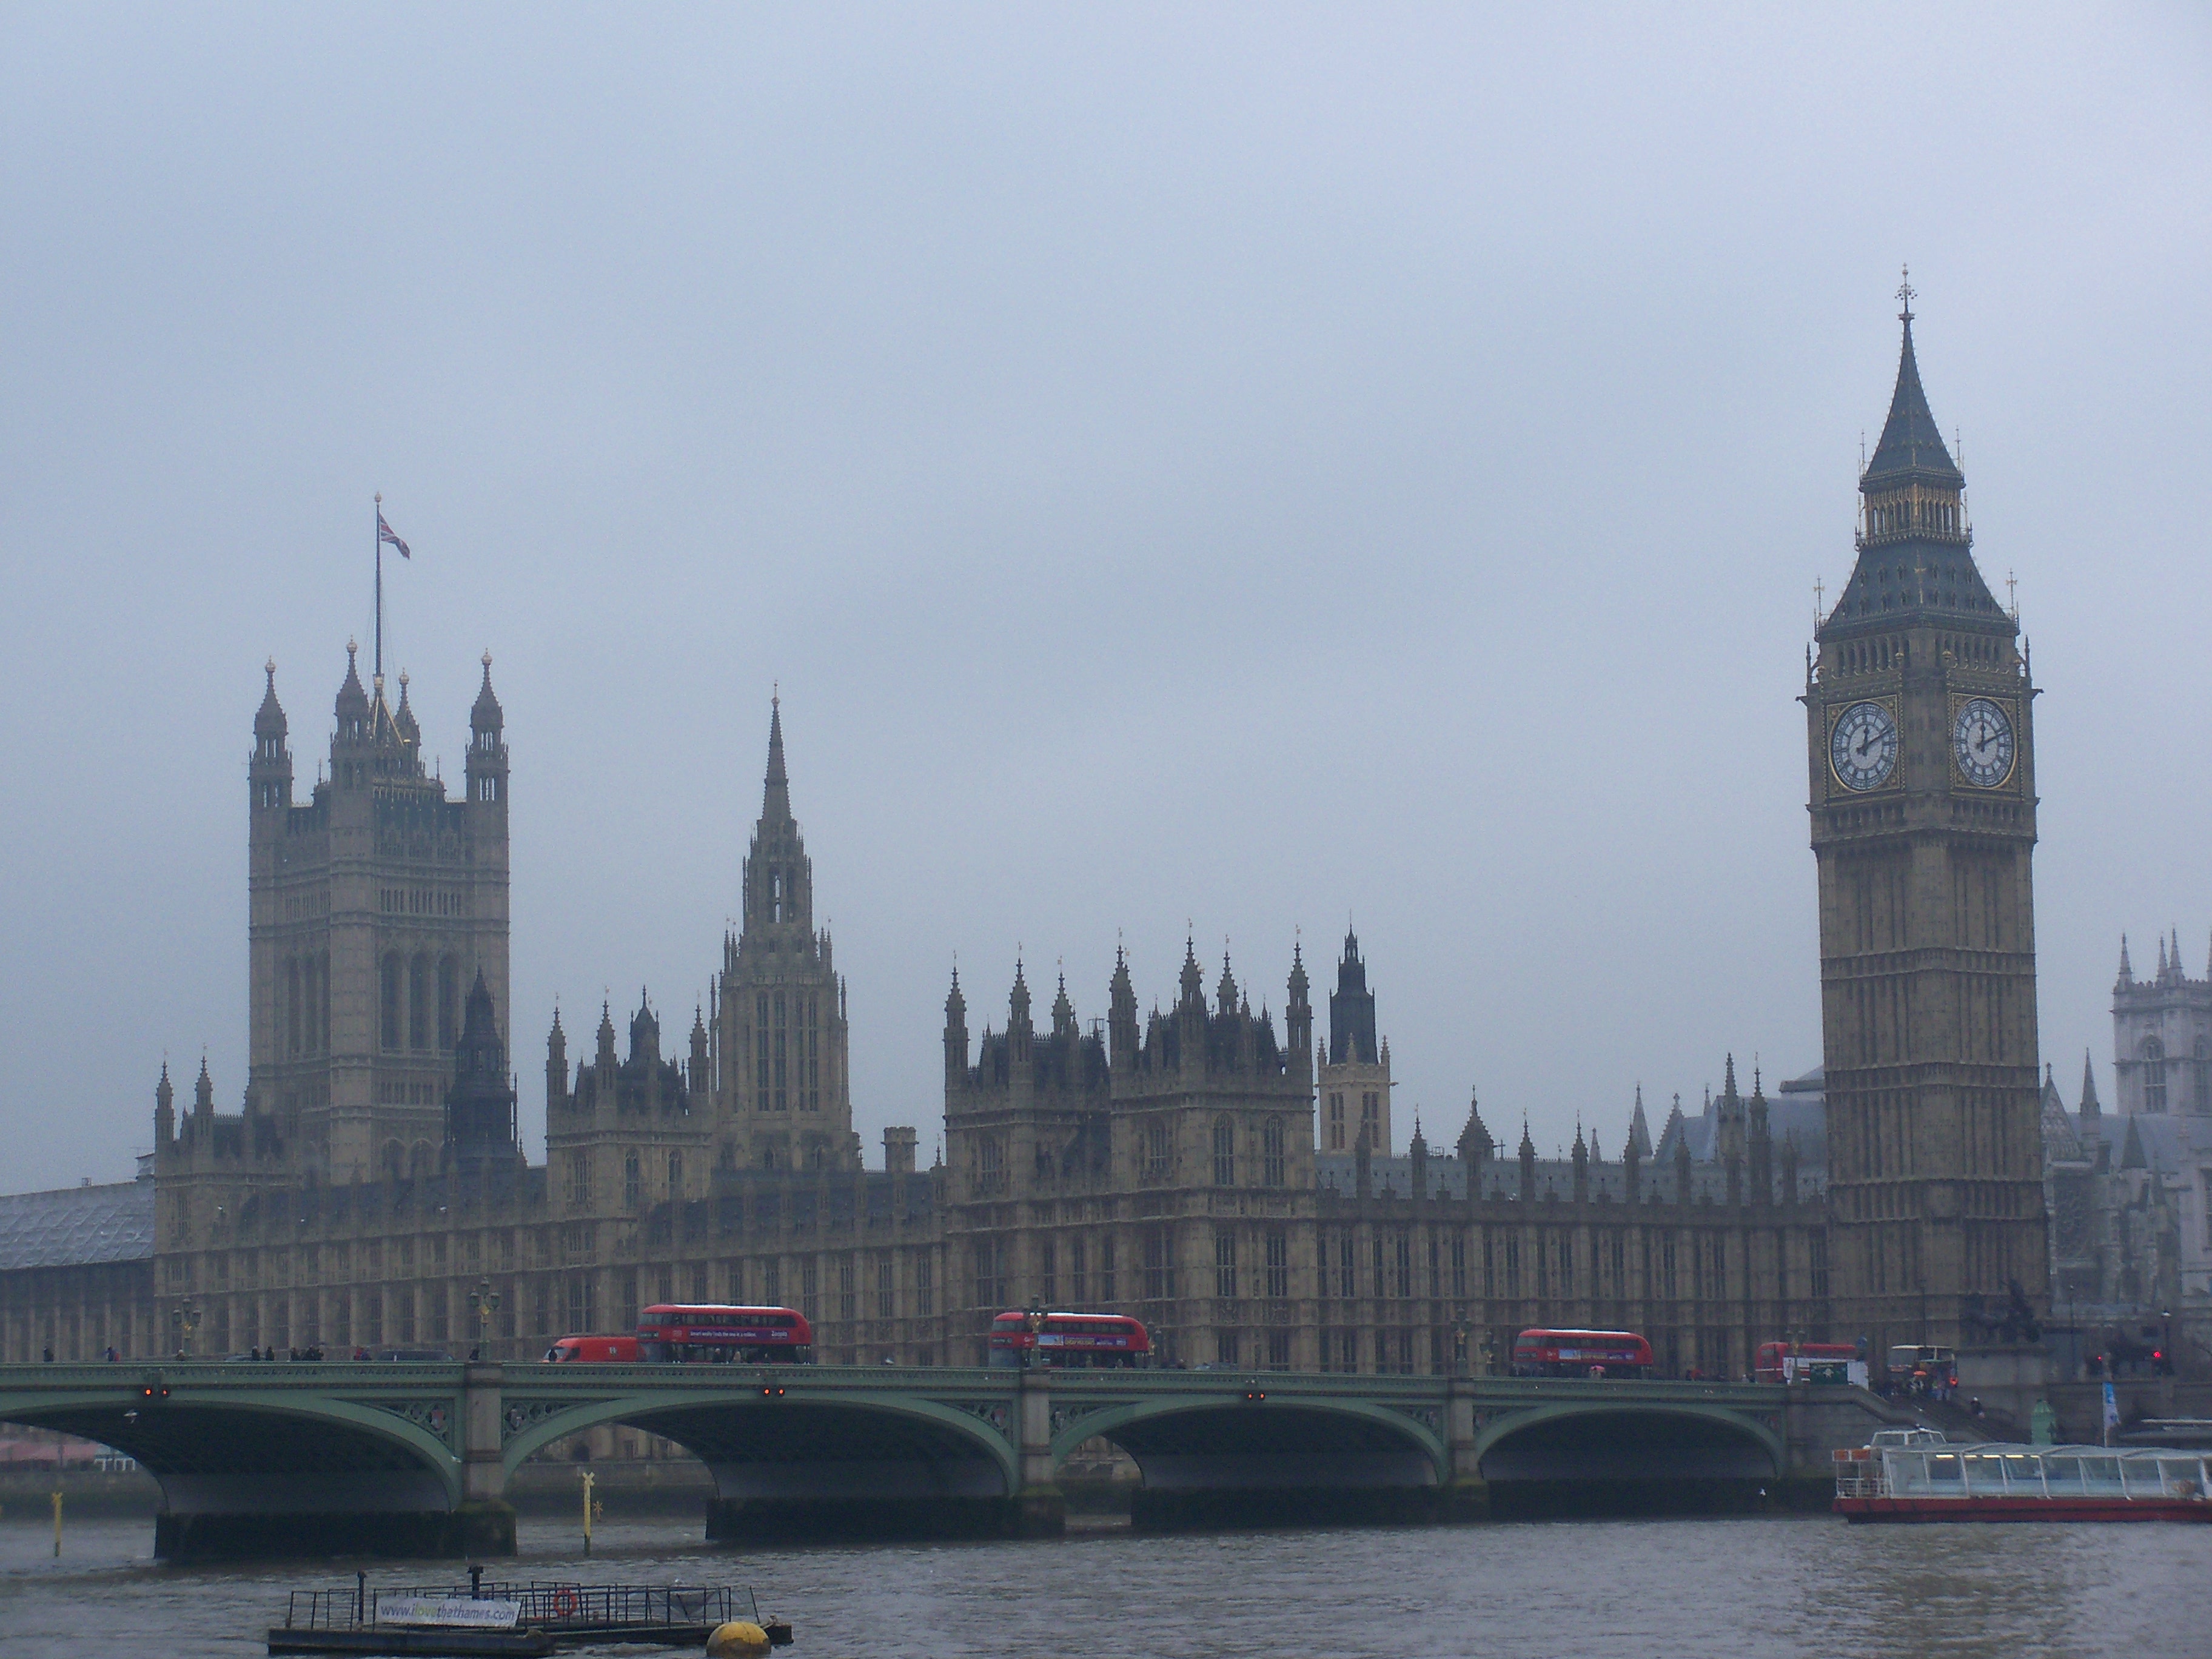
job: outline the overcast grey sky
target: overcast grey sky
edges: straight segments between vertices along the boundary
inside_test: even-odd
[[[205,1045],[227,1111],[245,1084],[245,754],[271,653],[303,781],[324,752],[348,634],[369,633],[371,491],[416,556],[388,573],[387,665],[408,667],[428,748],[457,773],[480,650],[491,648],[514,757],[514,1046],[532,1158],[541,1156],[543,1038],[557,995],[579,1024],[645,986],[684,1025],[714,967],[758,796],[771,684],[781,683],[795,801],[851,995],[856,1120],[938,1131],[941,1002],[957,951],[975,1025],[1000,1024],[1017,946],[1097,1017],[1121,929],[1144,1004],[1171,994],[1186,924],[1279,1012],[1296,928],[1321,978],[1356,915],[1396,1061],[1401,1144],[1415,1109],[1449,1140],[1476,1085],[1493,1130],[1528,1115],[1547,1151],[1588,1120],[1613,1155],[1633,1089],[1695,1101],[1729,1051],[1786,1076],[1820,1056],[1801,687],[1816,580],[1848,575],[1857,450],[1891,392],[1899,264],[1911,263],[1923,372],[1938,419],[1960,430],[1984,572],[2017,590],[2039,680],[2039,939],[2044,1043],[2071,1091],[2087,1045],[2106,1067],[2117,939],[2178,925],[2194,973],[2212,939],[2204,731],[2212,480],[2212,29],[2201,6],[1521,9],[1517,19],[1370,4],[1328,9],[9,9],[0,24],[0,550],[6,580],[4,1095],[11,1188],[127,1176],[164,1054],[189,1072]]]

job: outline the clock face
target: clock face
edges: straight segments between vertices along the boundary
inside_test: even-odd
[[[1887,780],[1894,769],[1899,746],[1898,726],[1888,711],[1879,703],[1863,702],[1849,707],[1834,724],[1831,743],[1832,764],[1838,778],[1850,789],[1863,791],[1877,787]]]
[[[2014,738],[2009,717],[1999,704],[1984,697],[1966,701],[1957,715],[1953,735],[1954,757],[1960,773],[1971,784],[1991,788],[2003,782],[2011,772],[2014,757]]]

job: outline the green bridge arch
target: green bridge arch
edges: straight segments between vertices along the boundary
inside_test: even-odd
[[[1787,1448],[1783,1436],[1754,1416],[1729,1406],[1687,1401],[1633,1401],[1589,1397],[1546,1403],[1499,1412],[1478,1425],[1472,1452],[1478,1468],[1493,1449],[1531,1430],[1582,1419],[1644,1419],[1689,1423],[1721,1429],[1756,1443],[1778,1474],[1787,1467]]]
[[[710,1455],[685,1439],[681,1421],[673,1425],[652,1420],[710,1414],[735,1426],[752,1426],[743,1419],[757,1415],[762,1429],[771,1429],[777,1413],[848,1413],[878,1417],[952,1439],[990,1460],[1009,1495],[1019,1488],[1019,1457],[1009,1437],[971,1413],[926,1396],[877,1389],[810,1389],[779,1373],[772,1382],[783,1391],[774,1398],[762,1398],[756,1385],[615,1393],[581,1401],[530,1421],[502,1441],[501,1462],[507,1477],[556,1439],[613,1422],[639,1426],[675,1441],[707,1462]]]
[[[1442,1436],[1419,1419],[1389,1406],[1340,1396],[1279,1392],[1269,1397],[1251,1401],[1220,1394],[1178,1394],[1129,1401],[1085,1411],[1068,1420],[1052,1436],[1051,1461],[1055,1472],[1084,1441],[1102,1437],[1119,1443],[1126,1431],[1182,1416],[1202,1416],[1217,1421],[1247,1419],[1282,1432],[1285,1455],[1296,1449],[1291,1443],[1300,1419],[1329,1421],[1396,1438],[1423,1457],[1436,1484],[1446,1484],[1450,1479],[1450,1452]]]
[[[148,1379],[116,1377],[113,1387],[0,1388],[0,1420],[62,1430],[126,1452],[167,1490],[172,1481],[210,1472],[252,1476],[256,1451],[269,1452],[268,1426],[338,1430],[338,1435],[321,1437],[328,1458],[339,1461],[362,1444],[385,1448],[436,1478],[447,1508],[458,1507],[463,1497],[463,1460],[456,1449],[461,1431],[459,1399],[443,1403],[444,1437],[395,1409],[312,1390],[223,1388],[220,1392],[183,1391],[188,1378],[164,1378],[174,1393],[147,1396]],[[283,1443],[289,1454],[316,1447],[315,1438],[286,1436]],[[198,1449],[187,1455],[179,1447],[186,1433]],[[312,1461],[298,1473],[317,1474]]]

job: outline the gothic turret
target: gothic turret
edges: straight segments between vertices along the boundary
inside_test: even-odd
[[[1478,1096],[1471,1090],[1468,1115],[1456,1143],[1457,1156],[1470,1171],[1469,1193],[1476,1192],[1473,1174],[1485,1167],[1496,1151],[1494,1140],[1480,1116]]]
[[[369,697],[357,673],[357,642],[349,639],[347,645],[348,665],[346,675],[336,696],[334,707],[335,727],[333,744],[334,757],[339,750],[364,744],[369,738]],[[334,768],[334,781],[343,783],[352,781],[349,776],[338,775]]]
[[[1582,1125],[1577,1121],[1576,1134],[1571,1152],[1573,1173],[1572,1186],[1574,1201],[1579,1204],[1587,1201],[1589,1195],[1589,1169],[1590,1152],[1585,1143]]]
[[[2101,1106],[2097,1094],[2092,1059],[2088,1051],[2085,1049],[2084,1070],[2080,1106],[2080,1115],[2084,1121],[2094,1121],[2101,1117]]]
[[[568,1073],[564,1033],[556,1006],[551,1028],[548,1034],[545,1072],[546,1084],[546,1101],[549,1120],[556,1107],[565,1103],[568,1094]]]
[[[1137,1004],[1124,949],[1117,945],[1115,969],[1109,983],[1109,1022],[1110,1065],[1115,1073],[1127,1076],[1137,1064],[1140,1042]]]
[[[1287,985],[1289,999],[1286,1007],[1285,1040],[1292,1074],[1310,1082],[1313,1047],[1313,1012],[1309,998],[1310,984],[1299,946],[1294,943],[1293,963]]]
[[[410,674],[403,668],[398,676],[400,692],[398,706],[393,715],[394,726],[404,744],[410,750],[420,750],[420,727],[409,701]]]
[[[956,966],[953,970],[951,988],[945,1005],[945,1021],[944,1036],[945,1083],[948,1091],[959,1087],[966,1077],[969,1051],[969,1034],[965,1021],[966,1006]]]
[[[291,805],[292,762],[288,745],[288,721],[274,689],[274,658],[265,663],[266,688],[253,722],[254,744],[249,771],[251,804],[256,812],[280,810]]]
[[[491,653],[487,648],[482,654],[483,679],[471,714],[471,741],[466,764],[468,799],[478,809],[495,809],[503,815],[507,798],[509,756],[503,740],[503,713],[490,682]]]
[[[1009,1016],[1007,1030],[1010,1063],[1019,1072],[1029,1064],[1033,1051],[1034,1037],[1030,995],[1025,981],[1023,963],[1018,956],[1016,975],[1009,994]]]
[[[1759,1067],[1754,1066],[1754,1087],[1748,1105],[1747,1157],[1751,1200],[1755,1206],[1766,1206],[1771,1200],[1771,1147],[1768,1103],[1764,1095]]]
[[[1520,1198],[1522,1202],[1534,1202],[1534,1194],[1536,1152],[1527,1119],[1524,1115],[1523,1137],[1518,1150],[1520,1170]]]
[[[157,1147],[167,1147],[173,1143],[175,1133],[173,1088],[166,1060],[164,1060],[155,1092],[156,1103],[155,1114],[155,1140]]]

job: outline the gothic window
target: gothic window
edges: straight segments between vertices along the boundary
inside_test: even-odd
[[[780,1113],[788,1109],[787,1048],[787,1003],[785,996],[780,991],[771,997],[773,1021],[773,1109]]]
[[[2200,1036],[2195,1042],[2192,1084],[2192,1109],[2199,1115],[2212,1115],[2212,1042]]]
[[[672,1151],[667,1157],[668,1195],[672,1201],[680,1200],[683,1194],[683,1158],[680,1152]]]
[[[1374,1152],[1387,1155],[1388,1148],[1380,1144],[1379,1095],[1377,1091],[1364,1091],[1362,1096],[1359,1139]]]
[[[800,1309],[811,1320],[818,1316],[819,1284],[819,1266],[817,1258],[809,1255],[802,1260],[800,1273]]]
[[[1237,1295],[1237,1249],[1236,1235],[1231,1231],[1224,1230],[1216,1231],[1214,1237],[1215,1271],[1216,1274],[1215,1294],[1219,1298],[1235,1298]]]
[[[414,1050],[427,1050],[431,1047],[432,1031],[430,1018],[430,975],[427,957],[418,954],[409,963],[409,1046]]]
[[[1285,1185],[1285,1128],[1283,1120],[1279,1116],[1272,1116],[1267,1120],[1263,1127],[1263,1182],[1268,1188],[1279,1188]]]
[[[1413,1293],[1411,1240],[1407,1236],[1401,1234],[1395,1242],[1391,1292],[1400,1298],[1410,1297]]]
[[[459,964],[454,957],[449,955],[441,958],[438,968],[438,1048],[441,1052],[451,1053],[459,1042]]]
[[[1146,1299],[1158,1300],[1171,1296],[1173,1290],[1173,1270],[1170,1238],[1164,1229],[1152,1228],[1146,1231],[1143,1242],[1143,1291]]]
[[[397,1051],[402,1047],[402,963],[398,953],[386,954],[383,961],[381,977],[380,1037],[382,1048],[387,1051]]]
[[[1340,1091],[1332,1091],[1328,1098],[1328,1147],[1333,1151],[1343,1151],[1346,1146],[1344,1097]]]
[[[1340,1297],[1347,1300],[1357,1297],[1354,1239],[1348,1231],[1339,1235],[1338,1261]]]
[[[976,1188],[979,1194],[1001,1193],[1006,1188],[1005,1147],[1003,1140],[995,1134],[985,1134],[978,1138],[977,1154]]]
[[[1154,1121],[1146,1124],[1142,1177],[1148,1182],[1161,1182],[1168,1179],[1171,1161],[1171,1146],[1169,1125],[1164,1121]]]
[[[1290,1333],[1287,1329],[1272,1328],[1267,1334],[1267,1364],[1270,1369],[1277,1370],[1286,1370],[1291,1368]]]
[[[1486,1227],[1483,1232],[1483,1294],[1486,1299],[1496,1297],[1495,1255],[1492,1237]]]
[[[1285,1230],[1269,1229],[1265,1240],[1265,1294],[1271,1299],[1281,1299],[1288,1296],[1288,1235]]]
[[[1232,1187],[1235,1183],[1235,1122],[1230,1116],[1223,1115],[1214,1121],[1212,1135],[1213,1184],[1218,1187]]]
[[[623,1205],[625,1208],[634,1210],[642,1202],[641,1161],[637,1153],[632,1151],[625,1155],[623,1169]]]
[[[1517,1235],[1509,1233],[1503,1243],[1507,1297],[1518,1297],[1522,1293],[1522,1285],[1519,1239]]]
[[[769,1110],[771,1097],[771,1073],[769,999],[764,992],[757,995],[757,1073],[754,1105],[757,1110]]]
[[[1069,1248],[1069,1273],[1072,1301],[1076,1307],[1081,1308],[1088,1299],[1086,1266],[1086,1244],[1085,1239],[1079,1237],[1071,1241]]]
[[[926,1252],[915,1259],[914,1266],[915,1311],[918,1316],[927,1317],[933,1316],[933,1267],[932,1258]]]
[[[1098,1275],[1099,1299],[1102,1304],[1109,1306],[1117,1299],[1116,1242],[1113,1235],[1109,1234],[1100,1239]]]
[[[894,1267],[889,1258],[879,1258],[876,1265],[876,1293],[875,1316],[879,1320],[890,1320],[895,1316]]]
[[[849,1255],[839,1260],[839,1317],[845,1322],[853,1322],[857,1316],[857,1304],[854,1262]]]
[[[1827,1241],[1825,1231],[1814,1231],[1808,1235],[1810,1294],[1815,1298],[1825,1299],[1830,1295]]]
[[[401,1179],[404,1171],[404,1152],[400,1141],[394,1139],[387,1142],[384,1150],[383,1161],[385,1178],[390,1181],[396,1182]]]
[[[771,1259],[763,1264],[763,1304],[772,1306],[781,1305],[782,1299],[782,1281],[780,1261]]]
[[[819,998],[810,995],[805,1000],[805,1025],[803,1037],[804,1048],[801,1109],[810,1111],[819,1110],[818,1022]]]
[[[2143,1112],[2152,1114],[2164,1113],[2166,1109],[2166,1080],[2164,1048],[2159,1038],[2146,1038],[2139,1049],[2142,1081]]]
[[[1046,1239],[1041,1243],[1039,1249],[1039,1295],[1043,1304],[1048,1308],[1057,1301],[1056,1249],[1053,1240]]]
[[[1456,1234],[1450,1242],[1451,1293],[1455,1298],[1464,1298],[1467,1295],[1467,1242],[1464,1234]]]

